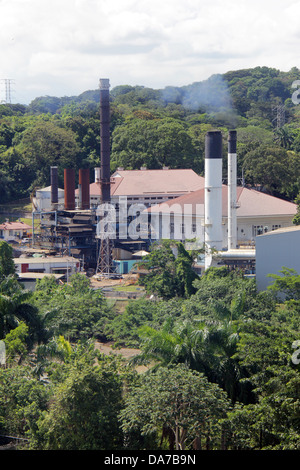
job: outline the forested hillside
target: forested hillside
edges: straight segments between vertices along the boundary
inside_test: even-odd
[[[226,178],[226,142],[228,129],[236,128],[238,132],[238,176],[244,180],[245,184],[263,189],[271,194],[294,201],[300,190],[300,106],[292,102],[293,82],[300,78],[300,70],[294,68],[287,73],[271,68],[259,67],[252,69],[239,70],[212,76],[207,80],[180,87],[167,87],[159,91],[141,86],[117,86],[111,90],[111,171],[120,166],[131,170],[142,167],[159,168],[166,166],[173,168],[191,168],[203,175],[205,133],[210,129],[217,128],[224,131],[224,178]],[[100,151],[99,120],[99,90],[85,92],[76,97],[42,97],[34,99],[28,106],[18,105],[0,105],[0,199],[2,203],[29,196],[35,188],[49,185],[49,167],[55,164],[59,166],[59,184],[63,187],[63,169],[67,167],[89,167],[92,175],[94,166],[99,166]]]

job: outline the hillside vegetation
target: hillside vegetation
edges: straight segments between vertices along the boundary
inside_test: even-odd
[[[149,168],[193,168],[198,174],[203,174],[204,164],[204,141],[206,132],[214,127],[222,130],[224,138],[224,178],[226,175],[227,130],[235,127],[238,132],[238,177],[247,184],[264,190],[273,195],[295,201],[300,189],[300,107],[292,102],[293,82],[300,78],[300,72],[296,67],[285,73],[267,66],[228,72],[222,75],[214,75],[207,80],[180,87],[167,87],[161,90],[129,85],[117,86],[111,90],[111,171],[120,166],[130,170],[145,166]],[[93,179],[93,168],[100,165],[99,90],[85,92],[76,97],[40,97],[32,101],[29,106],[17,105],[0,105],[0,201],[3,203],[27,197],[37,188],[50,185],[50,165],[59,165],[59,184],[63,188],[63,169],[67,167],[80,168],[89,167]]]
[[[68,284],[58,284],[53,277],[38,282],[34,292],[25,292],[15,279],[11,247],[5,242],[0,242],[0,436],[21,438],[22,447],[34,450],[132,450],[300,450],[300,411],[299,406],[300,364],[299,315],[300,275],[287,269],[276,277],[269,292],[256,292],[255,280],[246,278],[240,272],[229,272],[224,268],[211,268],[200,278],[190,276],[191,259],[180,244],[180,258],[175,259],[169,242],[161,247],[166,270],[156,267],[145,281],[146,292],[160,295],[155,302],[149,297],[129,301],[122,313],[97,290],[92,289],[89,280],[82,273],[71,277]],[[99,341],[140,350],[139,354],[130,359],[123,359],[120,354],[106,355],[97,348]],[[277,292],[283,290],[287,295],[285,302],[277,298]],[[149,262],[158,254],[150,253]]]

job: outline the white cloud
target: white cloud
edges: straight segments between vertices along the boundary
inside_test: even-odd
[[[214,0],[134,0],[50,0],[0,0],[0,14],[2,21],[0,32],[1,70],[0,78],[15,78],[15,101],[28,102],[35,97],[45,94],[59,96],[77,94],[89,89],[96,89],[100,77],[109,77],[112,87],[121,84],[137,84],[159,88],[171,85],[184,85],[207,78],[214,73],[223,73],[228,70],[265,65],[285,70],[299,65],[298,53],[300,0],[264,0]]]

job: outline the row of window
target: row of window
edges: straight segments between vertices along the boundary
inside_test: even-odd
[[[269,227],[267,226],[259,225],[255,226],[257,225],[253,226],[253,236],[262,235],[260,234],[266,233],[269,231]],[[274,224],[276,225],[272,225],[272,229],[271,230],[273,231],[278,229],[282,227],[281,226],[280,224]]]
[[[254,237],[260,235],[269,231],[269,227],[267,226],[259,225],[255,225],[253,226],[252,227],[252,232]],[[281,226],[280,224],[273,224],[271,230],[273,231],[278,229],[282,227]],[[175,229],[174,224],[175,223],[170,223],[170,232],[174,232]],[[181,224],[180,229],[180,233],[184,233],[184,224]],[[192,232],[196,232],[196,224],[192,224]]]

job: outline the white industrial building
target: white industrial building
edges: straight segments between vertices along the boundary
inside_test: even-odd
[[[293,225],[292,221],[297,211],[296,204],[265,194],[265,193],[244,187],[237,187],[237,194],[236,202],[237,238],[236,236],[237,246],[254,246],[257,235],[274,231],[280,228],[289,227]],[[151,215],[155,224],[159,228],[158,239],[167,238],[176,239],[182,241],[196,237],[200,243],[204,243],[205,239],[204,226],[205,207],[204,194],[204,189],[203,189],[181,197],[153,206],[147,210]],[[228,186],[222,185],[222,245],[221,249],[228,249]],[[158,224],[157,218],[161,219]]]
[[[268,276],[271,274],[279,274],[283,267],[293,269],[300,275],[300,252],[299,248],[300,244],[300,226],[293,226],[291,227],[279,229],[273,232],[269,232],[256,237],[256,281],[258,290],[262,291],[267,289],[267,288],[274,280]]]
[[[64,256],[61,257],[57,256],[35,256],[27,257],[22,256],[18,258],[14,258],[14,263],[16,267],[16,274],[29,273],[35,273],[58,274],[62,274],[66,276],[74,274],[80,271],[80,261],[72,257]]]
[[[52,210],[53,206],[51,202],[51,186],[50,186],[36,190],[35,196],[32,199],[33,210],[36,211],[48,211]],[[57,193],[58,191],[58,201],[57,208],[64,208],[64,190],[59,188],[58,187]]]

